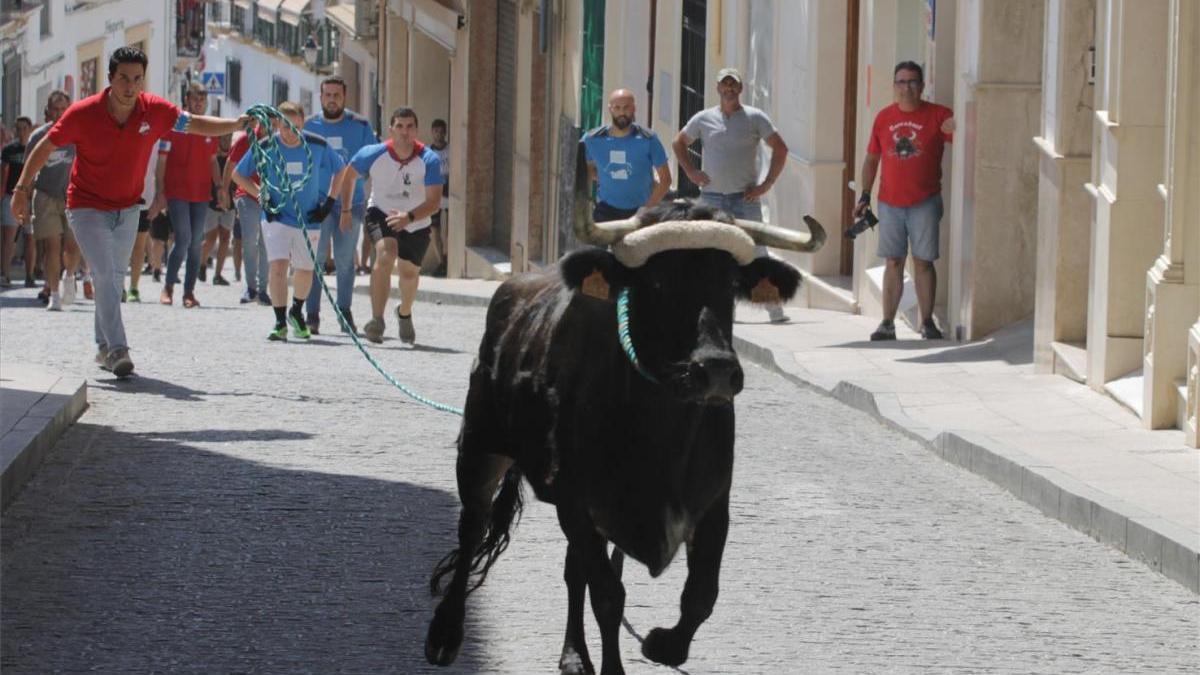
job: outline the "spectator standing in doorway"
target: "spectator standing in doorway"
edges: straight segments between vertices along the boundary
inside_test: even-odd
[[[357,333],[351,310],[355,275],[355,252],[361,232],[365,206],[363,182],[359,180],[354,183],[350,199],[340,199],[335,209],[323,222],[311,224],[320,227],[320,239],[318,247],[318,260],[325,261],[332,243],[337,285],[336,301],[347,323],[341,327]],[[379,142],[378,138],[367,120],[346,108],[346,82],[339,75],[323,79],[320,89],[322,113],[310,116],[304,125],[304,130],[324,138],[329,148],[339,154],[344,165],[362,147]],[[314,284],[306,304],[308,327],[315,334],[319,333],[321,298],[320,284]],[[342,214],[348,215],[350,219],[342,218]]]
[[[894,103],[882,109],[874,121],[862,170],[862,189],[854,215],[859,218],[870,204],[871,190],[881,163],[883,168],[878,201],[879,238],[877,255],[887,260],[883,280],[883,319],[869,338],[873,341],[896,339],[894,320],[902,294],[905,260],[911,247],[922,337],[926,339],[942,339],[943,335],[934,322],[933,311],[936,289],[934,262],[939,256],[939,228],[943,210],[941,191],[941,162],[945,144],[951,142],[955,125],[952,111],[946,107],[922,100],[924,70],[913,61],[898,63],[894,71]]]
[[[447,272],[448,242],[447,229],[449,225],[448,216],[448,173],[450,157],[450,151],[448,139],[448,129],[446,121],[442,119],[435,119],[431,125],[432,142],[429,147],[438,155],[441,163],[442,185],[442,196],[439,210],[431,216],[431,222],[432,232],[438,245],[439,263],[434,276],[445,277]]]
[[[673,143],[673,150],[681,169],[700,190],[699,203],[723,210],[736,218],[757,221],[762,221],[761,198],[771,189],[784,167],[788,149],[769,117],[762,110],[741,104],[740,97],[743,90],[743,79],[738,69],[726,67],[717,73],[718,105],[696,113],[679,133]],[[765,178],[760,179],[761,173],[758,159],[760,143],[765,143],[771,149],[771,158]],[[693,166],[687,149],[698,138],[703,144],[702,166],[699,170]],[[771,322],[780,324],[789,320],[779,305],[772,305],[767,307]],[[759,256],[768,255],[765,247],[758,247]]]
[[[671,175],[666,154],[661,142],[654,132],[635,123],[636,115],[635,99],[632,90],[616,89],[609,96],[609,107],[612,123],[590,131],[583,140],[589,178],[598,183],[597,201],[592,215],[597,222],[630,218],[641,208],[658,204],[670,187]]]
[[[121,313],[120,299],[124,269],[128,263],[137,230],[141,196],[144,186],[144,170],[157,142],[173,130],[211,137],[229,133],[246,124],[248,119],[227,120],[182,112],[172,103],[143,91],[148,60],[142,51],[133,47],[120,47],[112,53],[108,66],[109,88],[73,104],[29,154],[16,190],[29,193],[33,177],[42,169],[50,155],[60,147],[73,143],[77,150],[67,194],[67,219],[95,278],[95,339],[98,346],[97,362],[120,378],[127,376],[134,370]],[[21,223],[29,215],[24,199],[14,203],[14,213]]]
[[[218,142],[216,138],[194,135],[172,130],[160,143],[158,173],[162,178],[155,204],[150,210],[155,211],[165,200],[175,239],[168,259],[167,276],[160,298],[160,303],[166,305],[173,304],[174,288],[179,281],[179,270],[186,257],[182,305],[187,309],[199,306],[194,291],[202,261],[201,252],[213,186],[220,183],[220,168],[217,160]],[[202,115],[207,109],[207,90],[197,81],[188,86],[185,96],[185,107],[190,115]]]
[[[15,124],[16,136],[0,149],[0,181],[4,189],[2,208],[0,212],[0,230],[3,234],[3,241],[0,247],[0,286],[11,286],[11,265],[18,236],[19,224],[13,213],[14,189],[23,168],[27,146],[33,130],[32,119],[23,116],[17,118]],[[26,245],[24,254],[25,286],[32,289],[36,284],[34,277],[34,256],[29,255],[30,246]],[[32,237],[27,237],[27,242],[32,242]]]

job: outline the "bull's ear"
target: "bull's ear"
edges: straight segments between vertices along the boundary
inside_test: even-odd
[[[749,264],[740,268],[738,291],[739,297],[763,304],[775,304],[788,301],[795,295],[801,280],[801,273],[790,264],[777,259],[766,257],[757,257]]]
[[[628,278],[628,270],[607,250],[595,247],[588,247],[573,251],[559,261],[560,272],[566,286],[573,291],[601,299],[613,299],[622,287],[626,285]]]

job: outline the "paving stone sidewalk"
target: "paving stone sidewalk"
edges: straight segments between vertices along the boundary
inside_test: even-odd
[[[1029,326],[1016,326],[979,342],[925,341],[901,325],[897,342],[872,344],[867,338],[877,322],[871,318],[824,310],[787,308],[792,321],[784,325],[769,324],[764,310],[740,304],[734,332],[742,356],[872,414],[900,432],[925,444],[944,459],[985,477],[1049,515],[1123,551],[1200,594],[1200,451],[1186,447],[1180,430],[1146,431],[1134,414],[1109,397],[1060,376],[1034,374]],[[423,300],[484,305],[498,282],[422,278]],[[366,279],[360,279],[357,292],[366,292]]]

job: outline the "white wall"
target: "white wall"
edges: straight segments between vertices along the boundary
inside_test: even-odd
[[[319,84],[323,76],[313,73],[302,63],[296,63],[278,51],[247,42],[231,34],[223,34],[210,38],[204,48],[209,71],[224,71],[227,57],[241,60],[241,103],[230,100],[227,95],[222,97],[221,114],[227,117],[240,114],[255,104],[272,104],[272,79],[277,76],[287,79],[289,85],[289,99],[300,103],[304,106],[306,114],[311,114],[317,101],[299,101],[302,88],[311,91],[316,96],[319,91]]]

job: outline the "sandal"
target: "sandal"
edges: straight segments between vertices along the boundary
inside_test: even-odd
[[[187,292],[184,296],[182,305],[186,308],[194,308],[199,306],[200,304],[193,294]]]
[[[163,305],[173,305],[173,290],[168,288],[164,288],[161,292],[159,302]]]

